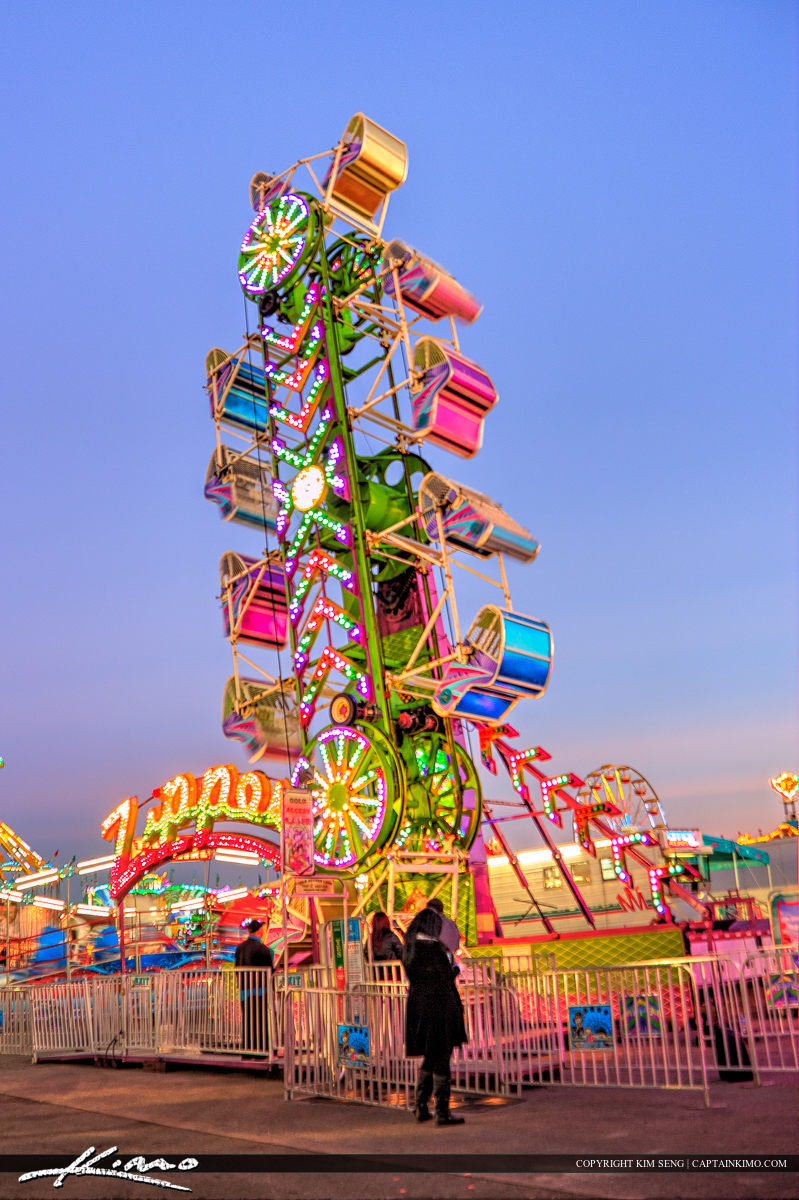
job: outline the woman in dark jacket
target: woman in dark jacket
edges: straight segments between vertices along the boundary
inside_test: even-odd
[[[407,931],[402,960],[409,982],[406,1016],[406,1051],[409,1056],[423,1056],[417,1080],[415,1114],[419,1122],[431,1119],[428,1104],[431,1094],[435,1096],[437,1125],[463,1124],[463,1119],[450,1114],[450,1059],[453,1048],[467,1041],[462,1003],[455,984],[455,973],[445,949],[439,940],[442,924],[440,913],[427,907],[415,916]]]
[[[383,962],[401,959],[403,946],[398,936],[392,931],[389,918],[385,912],[377,911],[373,918],[371,934],[371,948],[373,962]]]

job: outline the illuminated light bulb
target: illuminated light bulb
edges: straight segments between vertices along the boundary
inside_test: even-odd
[[[291,497],[297,509],[302,512],[306,512],[322,501],[327,491],[327,483],[322,470],[318,466],[312,465],[301,469],[293,481],[291,488]]]

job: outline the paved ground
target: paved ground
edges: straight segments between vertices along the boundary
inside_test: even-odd
[[[745,1083],[712,1085],[710,1110],[697,1093],[544,1087],[528,1090],[520,1101],[465,1104],[466,1125],[448,1129],[417,1125],[403,1112],[319,1100],[285,1102],[281,1080],[254,1073],[171,1067],[164,1074],[138,1067],[103,1068],[89,1064],[31,1064],[23,1059],[0,1059],[0,1154],[78,1154],[92,1145],[100,1150],[117,1145],[123,1158],[138,1154],[174,1158],[206,1154],[334,1154],[499,1153],[619,1155],[727,1155],[787,1153],[796,1145],[797,1088],[795,1075],[761,1088]],[[552,1200],[569,1197],[591,1200],[682,1197],[706,1200],[786,1200],[799,1195],[799,1174],[625,1174],[435,1175],[397,1169],[388,1174],[169,1174],[165,1178],[191,1187],[190,1200],[272,1200],[387,1200],[458,1197],[464,1200]],[[68,1178],[55,1193],[52,1178],[19,1184],[17,1172],[0,1174],[0,1197],[39,1199],[44,1196],[74,1198],[187,1195],[130,1182]]]

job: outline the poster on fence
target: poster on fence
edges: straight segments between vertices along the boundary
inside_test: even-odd
[[[568,1012],[570,1049],[582,1051],[605,1051],[613,1048],[613,1020],[610,1005],[569,1005]]]
[[[364,978],[363,926],[360,917],[349,917],[346,923],[346,954],[347,976],[349,984],[362,983]]]
[[[357,1025],[338,1025],[337,1029],[338,1059],[339,1065],[347,1067],[360,1067],[367,1066],[370,1061],[370,1039],[368,1027]]]
[[[624,1012],[625,1028],[628,1035],[643,1037],[660,1037],[662,1033],[662,1024],[659,1000],[657,996],[646,994],[636,994],[624,997]]]
[[[796,974],[781,973],[783,974],[771,974],[765,977],[765,996],[768,1007],[772,1009],[783,1009],[799,1007],[799,979]]]

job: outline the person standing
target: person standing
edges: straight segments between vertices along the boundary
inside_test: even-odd
[[[402,955],[402,942],[392,929],[388,915],[384,912],[379,911],[374,914],[371,932],[371,957],[374,962],[385,962],[393,960],[400,960]]]
[[[257,1050],[268,1053],[269,1049],[268,1015],[265,1000],[268,987],[261,972],[255,972],[250,968],[264,968],[273,969],[273,957],[271,949],[262,942],[260,935],[264,923],[253,918],[247,925],[248,937],[235,948],[234,966],[243,969],[239,977],[240,998],[242,1022],[242,1043],[243,1057],[253,1057],[247,1051]]]
[[[442,919],[442,927],[440,940],[449,954],[452,962],[455,963],[461,940],[461,934],[455,921],[445,915],[443,901],[437,896],[428,901],[427,907],[439,913]]]
[[[467,1041],[462,1003],[455,984],[455,973],[447,952],[441,942],[442,916],[434,909],[427,907],[414,917],[407,931],[402,960],[409,982],[406,1016],[406,1052],[410,1057],[423,1056],[416,1083],[415,1116],[420,1123],[432,1119],[428,1106],[431,1096],[435,1097],[437,1126],[463,1124],[463,1118],[453,1116],[450,1111],[450,1061],[452,1050]]]

